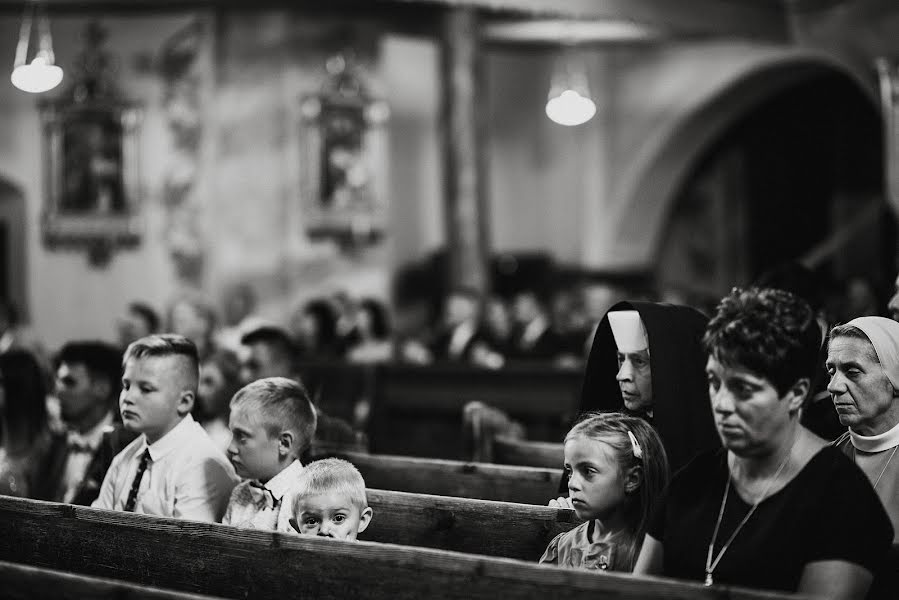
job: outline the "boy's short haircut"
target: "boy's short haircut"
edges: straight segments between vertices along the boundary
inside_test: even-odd
[[[315,461],[304,467],[298,479],[293,510],[296,515],[301,500],[305,497],[326,493],[335,493],[349,500],[352,505],[360,511],[368,507],[365,484],[363,477],[355,466],[346,460],[334,458],[329,458]]]
[[[235,394],[230,403],[231,410],[242,408],[261,420],[270,439],[287,430],[293,431],[298,437],[300,442],[299,454],[305,452],[313,441],[317,424],[317,418],[315,409],[304,386],[295,380],[282,377],[272,377],[257,380],[244,386]]]
[[[126,350],[122,362],[124,366],[130,359],[140,359],[150,357],[157,357],[178,356],[186,359],[188,374],[192,376],[192,387],[196,388],[199,375],[199,359],[197,347],[191,340],[183,336],[174,334],[155,334],[138,339],[131,343]]]

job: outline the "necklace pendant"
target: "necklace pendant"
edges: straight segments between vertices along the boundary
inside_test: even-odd
[[[709,586],[713,585],[713,580],[712,573],[707,571],[704,583],[705,586]]]

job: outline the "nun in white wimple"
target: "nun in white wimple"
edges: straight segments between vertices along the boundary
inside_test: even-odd
[[[652,419],[653,413],[652,384],[648,338],[639,313],[635,310],[622,310],[607,313],[617,349],[619,369],[616,376],[625,408],[632,413],[644,413]]]
[[[693,308],[661,303],[635,302],[620,302],[610,308],[598,325],[584,374],[580,411],[624,411],[649,421],[662,439],[672,471],[680,468],[701,451],[721,446],[709,405],[705,367],[706,353],[700,344],[708,319]]]
[[[860,317],[832,330],[826,366],[830,376],[828,388],[841,423],[849,430],[833,443],[864,471],[884,505],[894,528],[894,544],[899,542],[899,459],[896,455],[899,448],[899,323],[883,317]]]

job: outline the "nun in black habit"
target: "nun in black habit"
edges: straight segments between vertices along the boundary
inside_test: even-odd
[[[659,303],[637,302],[619,302],[608,311],[598,325],[586,367],[581,396],[581,411],[622,411],[642,417],[651,423],[661,437],[672,472],[682,467],[699,452],[720,446],[710,406],[705,368],[706,358],[701,342],[708,319],[700,312],[690,307]],[[627,344],[647,344],[652,397],[639,402],[638,394],[616,379],[619,371],[617,338]],[[615,334],[608,314],[620,311],[637,311],[629,325],[623,315],[613,315],[616,329]]]

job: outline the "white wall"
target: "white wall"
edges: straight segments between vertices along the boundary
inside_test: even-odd
[[[159,243],[159,176],[169,143],[160,112],[160,85],[156,77],[135,71],[135,60],[141,55],[153,55],[162,40],[187,22],[187,17],[154,17],[141,19],[119,18],[103,20],[109,29],[108,47],[116,49],[122,85],[128,95],[145,103],[143,134],[139,140],[144,186],[142,201],[147,224],[145,240],[139,249],[116,253],[109,265],[102,269],[88,268],[84,252],[68,251],[50,252],[41,244],[39,224],[44,191],[41,128],[35,96],[15,89],[4,76],[0,86],[0,175],[24,190],[27,206],[27,258],[30,272],[28,294],[32,321],[37,334],[52,349],[68,339],[89,337],[113,339],[115,318],[132,299],[143,298],[158,306],[172,293],[172,279],[165,252]],[[66,73],[62,89],[71,81],[73,62],[81,46],[80,38],[85,19],[53,18],[52,31],[57,61]],[[0,21],[0,56],[6,57],[5,64],[11,65],[20,22],[17,18],[3,17]]]

